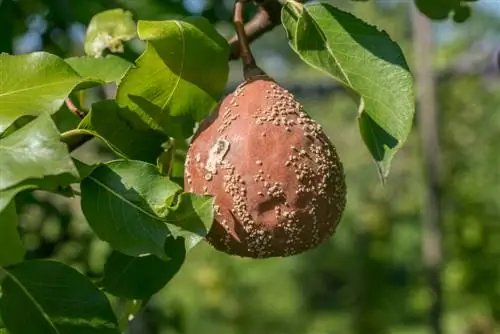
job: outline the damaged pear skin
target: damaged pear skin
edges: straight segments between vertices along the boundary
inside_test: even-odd
[[[243,257],[262,258],[294,255],[316,247],[333,234],[340,220],[346,204],[346,187],[343,166],[336,151],[319,124],[310,118],[301,105],[291,94],[266,75],[255,75],[248,79],[221,102],[214,112],[201,124],[192,141],[185,161],[185,191],[215,196],[214,223],[206,238],[208,242],[218,250]]]
[[[185,160],[184,189],[189,192],[215,196],[214,222],[205,239],[215,248],[229,254],[255,258],[283,257],[298,254],[317,246],[333,234],[340,220],[346,204],[346,187],[343,167],[335,148],[321,128],[304,110],[301,104],[287,91],[266,74],[257,66],[249,46],[244,27],[243,10],[246,0],[235,0],[234,23],[241,51],[245,81],[231,94],[226,97],[200,126],[193,137]]]

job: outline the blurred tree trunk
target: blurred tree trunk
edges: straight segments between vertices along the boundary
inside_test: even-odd
[[[417,92],[417,119],[419,134],[421,142],[421,149],[425,187],[422,217],[422,250],[423,264],[427,273],[429,288],[432,295],[432,301],[429,313],[429,322],[431,329],[431,333],[438,334],[443,333],[442,324],[442,314],[443,304],[441,280],[440,275],[443,263],[442,244],[442,232],[440,222],[440,189],[441,185],[440,166],[441,155],[438,141],[437,108],[435,89],[436,83],[433,70],[433,55],[431,23],[428,19],[420,14],[416,8],[411,6],[413,29],[414,51],[414,70]]]

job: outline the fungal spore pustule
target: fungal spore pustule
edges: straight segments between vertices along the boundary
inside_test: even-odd
[[[214,111],[199,127],[188,150],[185,167],[185,190],[193,193],[214,195],[215,199],[215,222],[205,239],[218,250],[245,257],[262,258],[294,255],[315,247],[331,236],[340,221],[346,202],[346,187],[343,167],[335,148],[318,123],[312,120],[295,97],[257,67],[245,37],[241,15],[243,1],[236,1],[234,20],[241,47],[244,66],[245,80],[233,93],[224,98]]]

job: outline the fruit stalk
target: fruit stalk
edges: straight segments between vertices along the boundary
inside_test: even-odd
[[[245,30],[245,25],[244,21],[243,14],[244,7],[246,0],[236,0],[234,7],[233,21],[238,39],[241,55],[243,66],[243,70],[245,81],[255,76],[260,75],[266,75],[257,65],[254,57],[252,53],[250,48],[248,39]]]
[[[260,9],[250,21],[245,24],[245,30],[248,42],[252,42],[281,24],[281,11],[283,6],[284,0],[253,0],[260,8]],[[229,42],[231,49],[229,60],[237,60],[240,56],[240,46],[236,35],[229,39]],[[301,3],[307,2],[307,0],[296,0]]]

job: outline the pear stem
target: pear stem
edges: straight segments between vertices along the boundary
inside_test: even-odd
[[[252,53],[250,48],[248,39],[245,30],[245,25],[244,21],[243,14],[244,7],[246,0],[236,0],[234,7],[233,20],[240,47],[242,63],[243,63],[243,72],[245,80],[247,80],[255,76],[260,75],[266,75],[257,65],[254,57]]]

